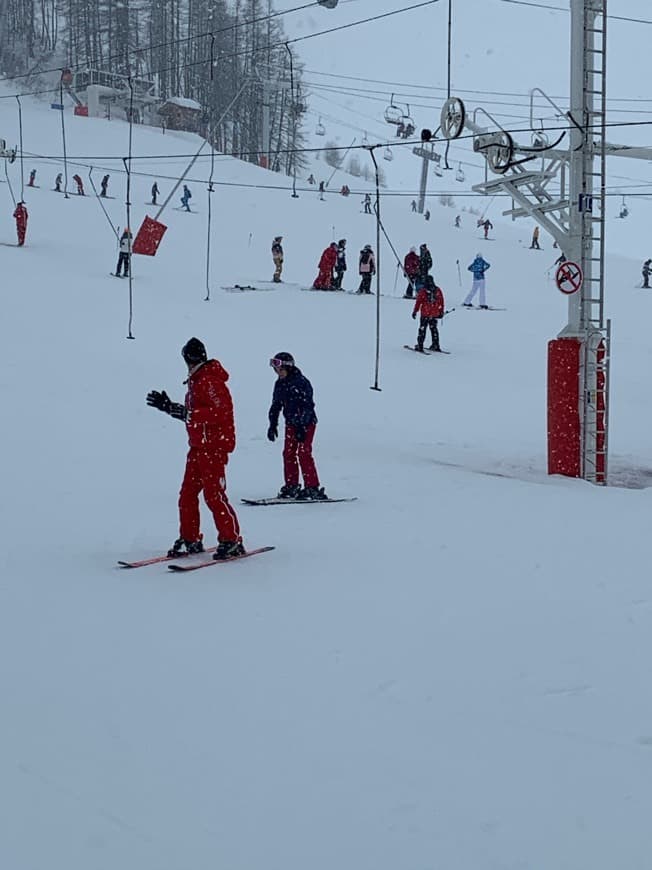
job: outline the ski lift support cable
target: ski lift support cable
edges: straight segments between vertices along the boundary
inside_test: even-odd
[[[215,161],[215,151],[213,137],[214,127],[207,131],[210,138],[211,146],[211,166],[207,189],[207,238],[206,261],[206,292],[205,301],[210,301],[210,274],[211,240],[212,206],[213,180]],[[213,34],[210,34],[210,52],[211,62],[210,77],[212,82],[214,77],[214,48],[215,38]]]
[[[127,175],[126,196],[126,224],[128,249],[129,283],[129,300],[128,339],[134,339],[135,337],[132,333],[133,311],[133,281],[131,227],[131,203],[130,199],[131,191],[131,172],[133,129],[133,114],[134,90],[131,75],[128,76],[128,84],[130,92],[129,109],[129,126],[128,149],[128,157],[123,159]]]
[[[24,201],[24,166],[23,143],[22,107],[20,99],[20,96],[16,95],[15,98],[18,104],[19,129],[20,155],[20,168],[21,190],[20,200]]]
[[[103,211],[115,236],[119,239],[118,228],[113,223],[102,201],[102,197],[98,196],[97,190],[92,175],[94,167],[90,165],[88,176],[90,184],[101,208]]]

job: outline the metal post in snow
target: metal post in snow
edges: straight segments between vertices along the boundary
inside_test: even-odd
[[[379,170],[374,151],[377,146],[366,146],[369,151],[375,170],[376,200],[376,292],[376,340],[374,384],[369,388],[376,391],[381,391],[379,384],[380,342],[380,304],[381,292],[380,245],[381,221]]]
[[[64,162],[64,198],[69,198],[67,190],[68,179],[67,158],[65,127],[63,103],[63,84],[60,82],[60,105],[62,133],[63,154]]]
[[[133,133],[133,107],[134,91],[131,76],[129,76],[128,83],[130,90],[129,117],[129,128],[128,157],[124,161],[127,174],[126,197],[126,208],[128,255],[129,277],[129,300],[128,339],[134,339],[135,337],[132,333],[133,309],[133,290],[132,281],[133,277],[132,258],[131,225],[131,218],[130,214],[131,204],[130,198],[131,188],[132,135]]]
[[[290,74],[291,96],[291,105],[293,132],[293,148],[296,148],[296,130],[297,126],[296,122],[297,114],[294,92],[293,61],[292,51],[286,41],[285,46],[287,50],[290,58]],[[296,149],[293,158],[293,187],[292,198],[298,198],[298,195],[296,191],[296,180],[297,160]]]
[[[19,95],[16,95],[16,99],[18,104],[19,126],[20,156],[20,166],[21,188],[21,193],[20,200],[24,201],[24,162],[23,139],[22,114],[22,108]]]

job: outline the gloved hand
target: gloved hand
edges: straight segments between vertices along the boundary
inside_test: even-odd
[[[171,403],[169,414],[175,419],[183,421],[187,420],[187,410],[184,404],[178,403]]]
[[[278,436],[278,430],[277,426],[270,424],[267,433],[267,437],[270,442],[274,442]]]
[[[305,427],[301,426],[295,426],[294,431],[296,440],[300,443],[304,443],[306,436],[306,431]]]
[[[146,398],[146,401],[148,405],[168,414],[171,412],[172,403],[169,397],[165,391],[158,392],[154,390],[149,392]]]
[[[416,319],[417,317],[417,312],[413,312],[412,315],[412,319]]]

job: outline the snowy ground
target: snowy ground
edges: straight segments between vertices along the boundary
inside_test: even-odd
[[[628,485],[602,489],[545,475],[545,348],[564,322],[565,302],[545,276],[557,253],[528,251],[529,228],[495,221],[498,241],[482,242],[467,215],[462,230],[452,229],[454,211],[436,208],[430,225],[409,213],[408,200],[387,198],[383,206],[388,231],[400,252],[427,240],[451,314],[443,323],[442,342],[452,355],[424,358],[403,350],[416,330],[387,246],[383,247],[381,392],[372,392],[376,298],[301,292],[315,278],[317,257],[330,240],[347,237],[353,266],[359,247],[375,240],[373,219],[360,214],[360,196],[292,199],[286,191],[219,186],[213,198],[211,302],[205,302],[206,184],[193,183],[195,215],[166,211],[169,230],[155,259],[135,258],[133,341],[127,341],[127,282],[108,277],[116,258],[114,237],[95,199],[63,198],[47,189],[60,164],[35,161],[43,187],[25,195],[31,216],[26,249],[7,247],[15,241],[7,185],[1,185],[0,264],[5,277],[0,340],[4,405],[0,665],[1,866],[15,869],[243,870],[435,870],[641,869],[648,866],[652,707],[648,690],[652,601],[647,580],[649,489],[652,465],[647,295],[637,289],[639,263],[613,255],[608,310],[613,319],[612,482]],[[145,406],[147,390],[165,388],[177,401],[183,397],[181,346],[193,334],[231,371],[239,444],[228,471],[231,499],[273,494],[281,481],[280,448],[265,439],[273,375],[266,362],[275,351],[290,350],[314,384],[320,417],[315,454],[329,494],[359,497],[353,504],[239,510],[246,545],[275,544],[273,554],[179,578],[158,567],[120,573],[115,560],[158,552],[176,537],[176,500],[186,448],[183,426]],[[69,153],[118,157],[125,153],[126,125],[69,117]],[[57,112],[25,107],[26,150],[45,156],[59,153]],[[488,300],[505,312],[459,311],[469,281],[465,268],[479,249],[490,262]],[[270,239],[285,235],[287,285],[267,294],[228,294],[220,286],[271,278]],[[194,138],[136,130],[135,154],[187,154],[196,148]],[[229,183],[278,184],[278,177],[220,157],[216,177]],[[105,159],[117,198],[105,204],[115,222],[124,225],[124,177]],[[139,170],[165,175],[181,172],[185,160],[138,161]],[[152,178],[134,181],[134,229],[140,223]],[[207,178],[206,161],[193,176]]]

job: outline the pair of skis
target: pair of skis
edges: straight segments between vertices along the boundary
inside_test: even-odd
[[[175,556],[161,555],[134,561],[118,561],[119,568],[131,569],[168,562],[167,569],[175,573],[192,571],[211,566],[222,565],[274,550],[275,546],[266,546],[250,550],[241,555],[222,560],[206,559],[206,555],[214,553],[217,548],[213,547],[208,548],[201,554],[185,555],[181,554]],[[250,505],[304,504],[315,503],[335,503],[355,501],[357,498],[351,498],[310,500],[269,498],[270,499],[242,499],[243,503]],[[176,564],[178,559],[187,564]],[[201,559],[196,557],[201,555]]]
[[[191,556],[178,555],[174,556],[163,555],[130,562],[119,560],[118,565],[124,569],[132,569],[160,563],[168,562],[168,570],[176,573],[192,571],[211,566],[222,565],[274,550],[274,546],[267,546],[247,551],[241,555],[222,560],[216,560],[212,558],[198,560]],[[206,548],[205,552],[197,555],[205,556],[215,551],[216,547]],[[176,564],[176,559],[188,560],[188,564]]]
[[[404,345],[404,348],[423,355],[430,355],[443,354],[450,355],[451,352],[444,350],[434,351],[423,349],[410,345]]]

